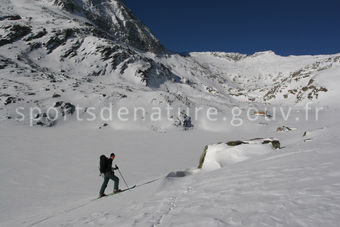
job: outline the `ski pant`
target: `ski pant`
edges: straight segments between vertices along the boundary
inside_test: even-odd
[[[113,172],[108,172],[104,174],[104,180],[100,190],[100,195],[103,195],[107,186],[108,183],[110,179],[113,181],[114,181],[114,191],[118,190],[119,186],[119,178],[116,176],[115,176]]]

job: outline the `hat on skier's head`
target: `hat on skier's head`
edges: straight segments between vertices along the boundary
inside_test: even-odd
[[[110,157],[115,156],[115,154],[113,153],[111,153]]]

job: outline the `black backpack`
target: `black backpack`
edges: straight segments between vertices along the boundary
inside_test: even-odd
[[[105,173],[107,171],[108,167],[108,159],[105,155],[101,155],[100,158],[100,162],[99,167],[100,173]]]

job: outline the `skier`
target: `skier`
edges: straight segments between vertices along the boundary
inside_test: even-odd
[[[116,164],[114,169],[113,167],[112,169],[112,162],[115,158],[115,154],[113,152],[110,156],[110,158],[108,158],[104,155],[103,154],[100,158],[100,172],[103,174],[104,180],[100,190],[99,195],[101,197],[106,196],[104,193],[108,183],[110,179],[113,181],[114,181],[114,193],[122,192],[121,191],[119,188],[119,178],[114,174],[114,170],[118,170],[118,166]]]

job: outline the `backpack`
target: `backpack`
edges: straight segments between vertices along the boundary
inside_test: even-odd
[[[100,158],[100,162],[99,167],[100,173],[105,173],[107,171],[108,167],[108,159],[105,155],[101,155]]]

